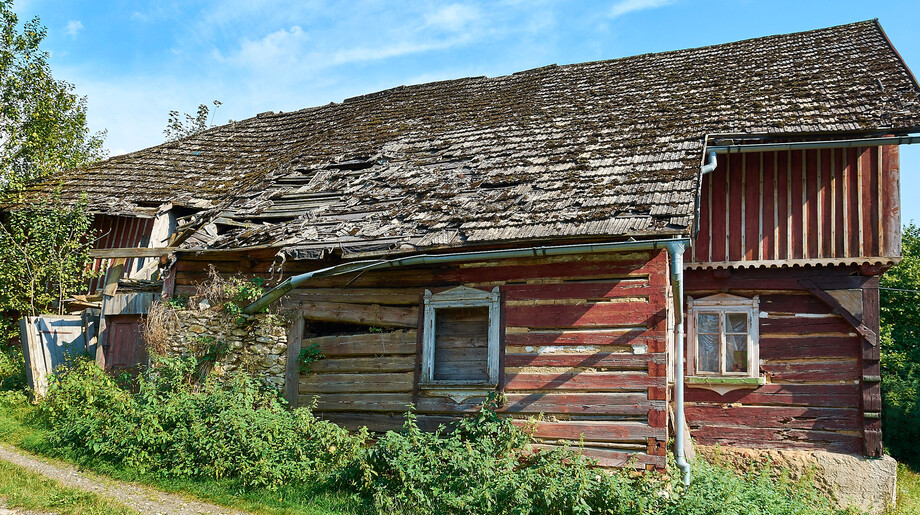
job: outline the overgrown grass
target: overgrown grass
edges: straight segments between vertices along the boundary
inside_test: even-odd
[[[907,464],[900,463],[898,466],[897,499],[896,505],[887,511],[885,515],[912,515],[920,513],[920,473]]]
[[[106,498],[96,494],[64,486],[15,464],[0,460],[0,505],[10,508],[47,511],[62,514],[107,515],[118,515],[133,514],[137,512],[110,498]]]

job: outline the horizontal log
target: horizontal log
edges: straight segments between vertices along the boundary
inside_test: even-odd
[[[509,391],[520,390],[534,390],[549,389],[595,391],[632,390],[645,389],[651,387],[662,387],[666,384],[664,378],[651,377],[646,373],[610,372],[552,373],[506,373],[505,380],[505,389]]]
[[[766,372],[774,382],[781,381],[799,382],[812,381],[823,381],[827,382],[838,381],[851,381],[860,379],[862,374],[854,355],[854,360],[846,361],[813,361],[802,363],[780,363],[765,361],[760,368],[761,372]]]
[[[399,307],[383,306],[375,304],[357,304],[318,302],[301,302],[300,308],[308,322],[312,320],[361,324],[382,327],[407,327],[414,328],[418,326],[418,307]]]
[[[643,422],[627,421],[560,421],[556,422],[540,421],[515,420],[514,424],[523,428],[537,438],[560,439],[575,441],[620,442],[645,442],[647,438],[667,439],[667,431],[663,428],[654,428]]]
[[[361,357],[329,358],[319,359],[311,364],[310,371],[315,374],[337,373],[406,372],[414,371],[416,363],[415,355],[396,356]]]
[[[757,448],[826,450],[831,452],[856,453],[862,451],[862,438],[858,436],[827,431],[792,429],[757,428],[746,426],[703,425],[697,428],[691,427],[691,434],[698,443],[704,445],[717,445],[747,447]]]
[[[505,354],[505,367],[581,367],[639,370],[647,370],[649,363],[664,363],[665,357],[663,353],[647,354],[605,353],[594,353],[590,354]]]
[[[805,317],[795,316],[797,317],[761,318],[759,327],[761,335],[766,336],[784,334],[793,334],[802,335],[816,333],[850,334],[856,330],[840,316]]]
[[[712,424],[723,426],[728,425],[745,426],[757,428],[781,428],[827,430],[842,430],[857,431],[861,429],[861,419],[857,408],[833,408],[770,406],[747,406],[727,407],[708,405],[686,405],[685,410],[687,422],[695,427]]]
[[[742,270],[732,270],[730,276],[725,278],[714,277],[714,271],[698,270],[689,270],[685,272],[685,290],[687,294],[696,298],[709,292],[718,291],[747,290],[775,290],[806,291],[798,280],[807,279],[811,280],[822,289],[840,289],[859,288],[871,278],[865,276],[851,275],[855,267],[840,266],[805,269],[790,268],[779,270],[748,269]]]
[[[839,357],[856,357],[860,351],[860,339],[855,336],[816,336],[804,338],[772,337],[761,337],[759,345],[759,354],[762,359],[822,358]]]
[[[809,293],[800,294],[784,293],[771,293],[758,295],[760,299],[759,304],[760,311],[770,313],[806,313],[833,314],[832,310],[826,303]]]
[[[535,331],[519,333],[506,333],[505,338],[506,346],[612,346],[649,345],[649,340],[664,341],[666,337],[665,332],[641,327],[635,328],[622,329],[571,331]]]
[[[414,383],[414,372],[398,373],[340,374],[317,374],[301,375],[298,385],[300,394],[313,393],[369,392],[412,392]]]
[[[767,384],[752,390],[745,389],[733,390],[721,395],[714,391],[688,386],[685,396],[686,402],[738,403],[760,405],[779,405],[851,408],[859,405],[859,385],[825,385]]]
[[[627,279],[588,283],[534,284],[512,284],[502,287],[508,301],[552,299],[598,299],[624,297],[648,296],[653,289],[648,284],[648,279]],[[659,287],[655,290],[664,289]]]
[[[456,283],[488,283],[502,281],[521,281],[531,279],[546,279],[551,278],[570,279],[603,279],[612,278],[645,277],[651,274],[665,274],[666,270],[663,264],[652,264],[642,261],[623,262],[609,261],[579,261],[574,260],[528,266],[518,264],[506,264],[507,262],[496,262],[496,266],[480,266],[469,268],[461,268],[447,272],[442,277]]]
[[[626,302],[622,303],[604,302],[589,302],[584,304],[568,305],[522,305],[505,307],[505,322],[507,327],[553,328],[586,327],[595,326],[630,326],[654,324],[663,311],[665,306],[655,306],[646,302]]]
[[[377,355],[398,354],[416,354],[417,334],[415,330],[397,331],[351,335],[342,335],[305,338],[304,344],[305,348],[312,344],[316,344],[325,356]]]
[[[505,413],[535,414],[564,414],[646,416],[650,409],[665,409],[665,401],[649,401],[646,393],[536,393],[505,393],[505,402],[497,411]],[[485,397],[476,397],[457,402],[449,398],[428,396],[424,390],[417,400],[418,413],[469,413],[479,411]]]
[[[89,250],[88,254],[91,259],[122,258],[138,258],[166,256],[178,250],[176,247],[159,247],[155,248],[145,247],[140,247],[136,248],[117,248],[95,249]]]
[[[316,403],[312,411],[323,412],[355,411],[374,412],[394,412],[403,413],[409,411],[412,400],[412,393],[323,393],[319,394],[301,394],[298,398],[298,406],[310,406],[315,397]]]
[[[645,453],[586,447],[580,448],[575,446],[566,448],[572,452],[579,452],[595,460],[598,466],[603,467],[620,468],[625,466],[629,466],[641,469],[646,469],[648,465],[658,469],[666,467],[666,456],[651,456]],[[543,444],[532,444],[532,448],[543,450],[559,449],[559,446]]]
[[[308,289],[295,289],[288,294],[289,300],[294,303],[307,301],[312,302],[337,302],[359,304],[406,305],[418,305],[420,297],[424,292],[424,288],[312,288]]]

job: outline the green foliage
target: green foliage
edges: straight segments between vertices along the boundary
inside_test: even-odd
[[[892,290],[880,290],[881,332],[881,353],[884,443],[887,450],[897,458],[920,466],[920,451],[913,443],[920,440],[920,294],[915,290],[920,290],[920,228],[913,223],[902,229],[902,246],[903,260],[882,277],[881,286]]]
[[[188,309],[189,300],[188,296],[177,295],[169,298],[164,301],[169,308],[175,310],[183,310]]]
[[[298,370],[301,374],[307,374],[311,372],[311,364],[324,357],[317,344],[314,343],[305,348],[302,348],[297,358]]]
[[[82,204],[66,206],[53,199],[47,203],[39,203],[10,212],[0,226],[0,285],[0,311],[3,315],[0,324],[0,338],[4,339],[18,333],[16,322],[20,316],[34,316],[47,313],[63,314],[62,300],[82,289],[86,280],[93,275],[87,266],[90,260],[88,253],[92,244],[92,217]]]
[[[21,189],[25,182],[62,170],[81,166],[104,157],[102,146],[104,133],[90,134],[86,122],[86,99],[73,94],[73,84],[54,79],[49,64],[49,53],[40,47],[47,30],[37,17],[20,26],[11,0],[0,0],[0,109],[0,187],[9,195]]]
[[[351,435],[343,428],[316,418],[307,409],[287,410],[275,391],[261,387],[255,380],[241,375],[232,376],[224,382],[208,381],[198,391],[191,388],[188,378],[199,364],[194,358],[158,358],[149,378],[140,380],[139,394],[133,395],[120,389],[109,377],[90,362],[81,362],[59,374],[51,383],[40,412],[51,428],[51,444],[81,461],[99,460],[141,471],[148,471],[171,477],[233,478],[246,487],[276,488],[288,482],[325,481],[351,462],[364,444],[366,433]]]
[[[11,346],[0,351],[0,392],[20,391],[24,391],[27,386],[24,359],[21,348],[17,346]]]
[[[203,131],[215,126],[211,123],[213,120],[213,116],[216,111],[222,104],[219,100],[215,100],[211,103],[214,107],[213,111],[205,104],[200,104],[198,108],[195,117],[185,112],[184,119],[177,110],[170,110],[167,128],[163,131],[166,137],[166,141],[174,141]]]

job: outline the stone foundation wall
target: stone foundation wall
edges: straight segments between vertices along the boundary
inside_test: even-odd
[[[746,471],[753,464],[769,462],[774,466],[789,469],[792,479],[798,479],[813,471],[816,486],[834,499],[840,509],[853,506],[870,513],[879,514],[895,502],[897,471],[897,462],[889,456],[874,458],[822,451],[778,450],[765,450],[734,447],[702,446],[696,445],[695,450],[710,462],[716,462],[740,472]]]
[[[190,310],[186,311],[175,311],[177,330],[172,331],[167,352],[173,355],[186,355],[191,354],[201,357],[210,351],[217,356],[211,374],[222,374],[239,370],[266,378],[267,382],[280,389],[284,386],[287,346],[287,339],[283,319],[276,314],[232,315],[216,310]]]

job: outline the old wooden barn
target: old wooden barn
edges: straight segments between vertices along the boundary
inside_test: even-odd
[[[37,196],[59,184],[65,195],[87,194],[101,226],[115,227],[95,255],[121,261],[126,275],[149,276],[159,257],[165,295],[188,294],[213,264],[221,273],[263,276],[274,289],[250,308],[281,306],[298,314],[289,328],[286,393],[293,405],[314,403],[317,414],[345,425],[381,431],[398,428],[410,403],[426,428],[477,410],[490,391],[504,394],[502,413],[519,420],[539,416],[534,434],[546,445],[579,440],[602,464],[663,468],[669,439],[676,438],[681,461],[685,422],[696,441],[746,447],[812,449],[873,456],[881,454],[877,279],[899,259],[898,144],[914,143],[920,124],[920,87],[875,20],[813,31],[606,61],[546,67],[495,78],[478,77],[402,87],[290,113],[267,113],[64,174],[31,190]],[[108,315],[126,329],[106,333],[107,360],[138,361],[143,353],[131,331],[147,301],[123,301]],[[324,355],[307,374],[297,375],[298,350],[316,344]]]

